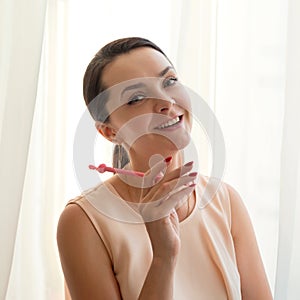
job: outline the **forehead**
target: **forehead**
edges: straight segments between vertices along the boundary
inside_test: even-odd
[[[143,47],[132,50],[128,53],[122,54],[117,57],[109,64],[105,67],[102,76],[102,83],[108,88],[119,83],[137,78],[146,77],[158,77],[160,72],[168,66],[170,66],[170,63],[163,54],[154,49],[147,47]]]

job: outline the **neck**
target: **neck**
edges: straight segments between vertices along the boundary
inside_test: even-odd
[[[166,154],[165,154],[143,155],[134,153],[130,153],[130,169],[143,172],[146,172],[157,163],[162,160],[169,156],[172,156],[172,159],[166,171],[167,173],[183,165],[183,155],[182,151],[177,151],[172,153]]]
[[[151,155],[137,155],[134,153],[130,153],[130,169],[142,172],[145,172],[156,163],[169,156],[172,156],[172,160],[168,167],[166,171],[167,173],[183,165],[183,151],[176,151],[178,152],[171,153],[167,155],[163,154]],[[143,189],[129,185],[122,181],[117,179],[117,185],[122,190],[118,189],[120,194],[128,201],[133,202],[139,202],[143,196],[147,193],[149,189]],[[185,203],[184,203],[176,210],[178,215],[179,221],[183,220],[189,215],[193,208],[195,201],[195,196],[193,192]]]

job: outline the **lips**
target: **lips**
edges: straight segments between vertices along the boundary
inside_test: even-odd
[[[182,119],[182,115],[178,116],[177,116],[170,120],[154,128],[157,129],[164,129],[169,128],[176,125],[180,123]]]

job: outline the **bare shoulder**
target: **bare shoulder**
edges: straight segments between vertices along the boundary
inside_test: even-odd
[[[119,288],[112,269],[112,263],[105,247],[102,241],[92,223],[86,214],[80,206],[76,204],[69,204],[63,211],[58,222],[57,233],[57,242],[63,271],[68,288],[73,299],[99,299],[103,296],[108,299],[120,299],[120,295]]]
[[[254,230],[252,222],[247,208],[241,196],[237,190],[231,185],[227,183],[224,183],[228,191],[230,204],[231,208],[231,220],[232,224],[231,229],[233,237],[237,244],[241,240],[248,239],[248,241],[253,241],[253,244],[256,239]]]
[[[226,183],[226,187],[229,193],[231,209],[231,220],[232,224],[231,229],[236,255],[237,263],[241,279],[242,298],[245,299],[271,300],[272,296],[264,268],[252,223],[246,207],[239,193],[231,185]]]
[[[231,211],[232,232],[234,236],[236,232],[240,227],[239,225],[241,220],[243,220],[243,224],[249,229],[252,228],[250,217],[248,213],[248,211],[241,196],[237,190],[231,185],[227,183],[223,182],[224,185],[228,192],[231,210]]]
[[[223,182],[223,184],[226,188],[229,194],[230,201],[232,205],[244,205],[243,202],[243,201],[239,193],[233,186],[226,182]]]
[[[85,213],[81,208],[79,205],[75,204],[71,204],[67,205],[62,212],[60,216],[58,224],[57,237],[59,238],[63,237],[61,235],[67,232],[68,233],[72,233],[72,231],[83,230],[85,226],[86,228],[90,227],[88,218]]]
[[[86,250],[91,247],[93,247],[93,249],[105,250],[105,248],[101,248],[102,244],[100,239],[90,220],[86,214],[80,206],[72,203],[66,206],[60,216],[57,228],[57,242],[62,264],[63,268],[66,264],[70,267],[74,267],[76,263],[76,260],[72,261],[72,257],[73,258],[77,256],[83,258],[83,256],[87,256]],[[96,250],[94,250],[93,256],[97,254]]]
[[[57,242],[62,262],[66,259],[66,261],[70,262],[69,254],[72,253],[72,258],[76,255],[85,255],[85,251],[87,246],[92,246],[96,249],[100,250],[102,245],[101,240],[98,235],[95,229],[90,220],[84,211],[79,205],[73,203],[66,206],[60,216],[57,228]]]

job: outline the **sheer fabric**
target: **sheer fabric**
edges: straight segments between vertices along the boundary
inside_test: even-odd
[[[46,1],[11,1],[7,0],[0,3],[0,97],[0,166],[1,202],[0,215],[1,225],[0,229],[1,243],[0,266],[1,270],[0,279],[0,298],[4,299],[8,285],[14,250],[14,246],[19,219],[22,196],[27,164],[27,159],[37,92],[44,28]]]
[[[299,86],[296,81],[299,73],[300,53],[299,48],[300,8],[297,0],[282,0],[275,2],[270,0],[220,1],[197,0],[145,2],[141,7],[140,1],[77,1],[57,0],[30,1],[2,0],[0,6],[0,158],[1,210],[0,298],[15,299],[64,299],[63,277],[56,248],[55,231],[59,215],[68,200],[79,194],[80,189],[74,177],[72,163],[73,138],[80,118],[85,108],[81,96],[82,75],[89,60],[101,45],[115,38],[134,35],[147,37],[161,46],[173,61],[183,82],[200,94],[214,110],[223,130],[227,148],[227,167],[224,179],[237,189],[247,205],[254,224],[267,273],[276,299],[296,299],[299,294],[299,243],[297,237],[299,233],[299,167]],[[95,160],[111,164],[111,147],[99,137],[95,150]],[[204,171],[209,172],[210,148],[204,136],[199,142]],[[144,11],[151,17],[145,21]],[[111,22],[112,14],[115,21]]]

